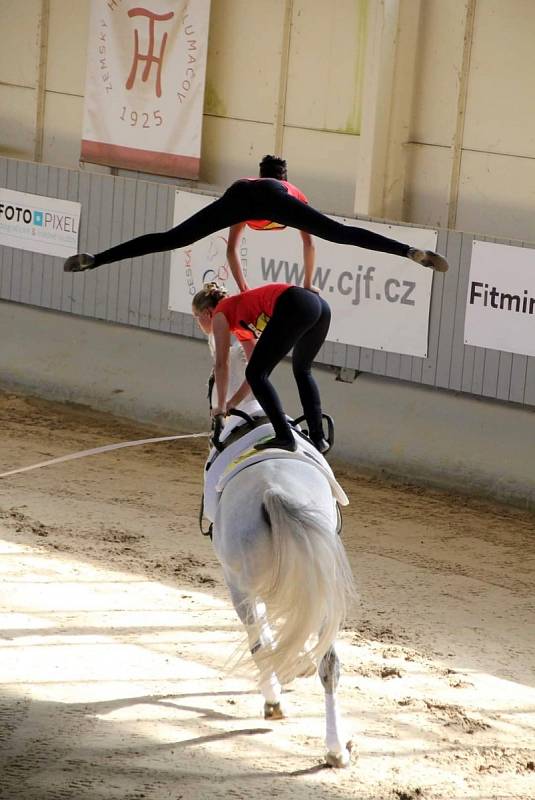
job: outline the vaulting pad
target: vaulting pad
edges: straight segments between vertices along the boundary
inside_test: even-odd
[[[204,498],[204,515],[213,523],[218,504],[226,484],[242,470],[267,459],[292,459],[311,464],[324,474],[330,484],[334,499],[342,506],[348,505],[349,501],[344,491],[337,481],[329,464],[309,440],[294,432],[297,450],[293,452],[276,448],[260,451],[254,449],[255,444],[272,437],[274,432],[269,422],[245,433],[220,453],[213,447],[205,467]]]

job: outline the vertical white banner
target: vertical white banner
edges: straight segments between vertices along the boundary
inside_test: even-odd
[[[90,24],[81,159],[90,162],[176,177],[197,178],[199,170],[210,0],[147,0],[142,7],[139,0],[93,0],[90,4]]]
[[[315,237],[316,263],[314,282],[333,309],[328,341],[422,357],[427,357],[429,318],[433,272],[404,258],[360,248],[336,244]],[[251,288],[271,281],[302,285],[304,271],[301,238],[296,229],[256,231],[244,227],[240,248],[240,256],[243,269]],[[224,229],[188,247],[172,252],[171,259],[169,309],[191,314],[191,299],[205,282],[214,280],[226,284],[232,293],[237,290],[226,261],[228,229]],[[359,226],[422,249],[436,250],[437,231],[334,217],[347,224]],[[215,198],[178,190],[175,194],[174,225],[178,223],[212,202]]]

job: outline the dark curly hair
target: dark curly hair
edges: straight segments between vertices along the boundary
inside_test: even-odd
[[[265,155],[259,165],[259,173],[260,177],[270,178],[274,178],[278,180],[287,180],[287,164],[285,160],[273,155]]]

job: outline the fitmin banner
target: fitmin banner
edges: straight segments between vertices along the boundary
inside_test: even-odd
[[[93,0],[90,4],[90,23],[81,160],[111,166],[176,177],[197,178],[199,170],[210,0]]]
[[[464,335],[464,344],[535,357],[535,249],[524,248],[475,240],[473,244],[467,298]]]
[[[414,356],[427,357],[429,317],[433,273],[409,260],[391,255],[333,243],[314,237],[316,260],[314,282],[333,310],[328,341]],[[227,228],[171,254],[169,309],[190,314],[192,297],[207,282],[215,280],[228,286],[231,292],[238,291],[226,261]],[[302,285],[304,269],[301,238],[297,230],[254,231],[246,227],[243,231],[240,247],[240,258],[249,286],[254,287],[271,281]],[[437,232],[433,230],[357,221],[349,218],[333,217],[347,224],[358,225],[422,249],[436,250]],[[213,201],[214,197],[176,190],[174,221],[175,225]]]
[[[81,207],[80,203],[26,193],[0,188],[0,245],[65,258],[78,252],[78,236]]]

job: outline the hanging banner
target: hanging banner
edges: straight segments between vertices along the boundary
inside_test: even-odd
[[[140,7],[139,0],[93,0],[90,4],[90,23],[81,160],[111,166],[176,177],[198,178],[199,169],[210,0],[148,0],[146,6]]]
[[[464,338],[465,344],[535,357],[535,249],[524,248],[475,240],[473,244],[467,297]]]
[[[433,272],[407,259],[354,247],[335,244],[315,237],[316,263],[314,282],[331,306],[332,318],[327,341],[423,357],[427,357],[429,317]],[[240,249],[242,267],[251,288],[269,282],[283,282],[302,285],[304,269],[301,237],[296,229],[254,231],[246,227],[243,231]],[[169,309],[191,314],[191,299],[204,283],[214,280],[227,285],[231,292],[238,291],[226,262],[228,228],[171,254]],[[436,250],[437,231],[361,221],[347,218],[332,217],[346,224],[359,226],[423,249]],[[174,225],[201,209],[216,198],[178,190],[175,195]]]
[[[78,251],[78,236],[81,207],[81,203],[0,188],[0,245],[65,258]]]

